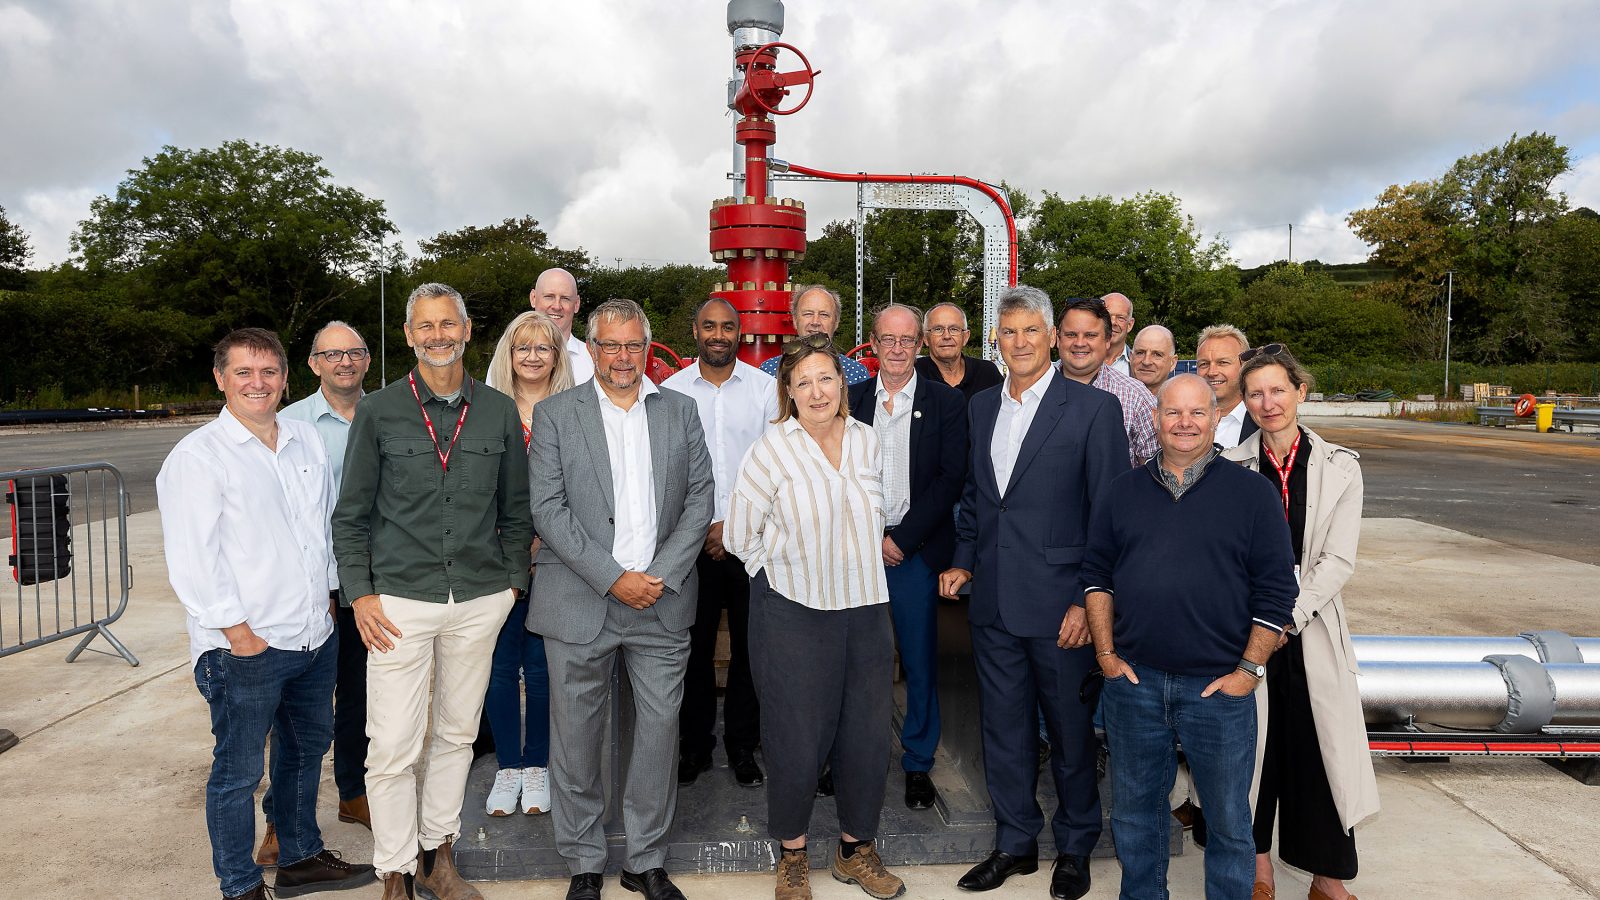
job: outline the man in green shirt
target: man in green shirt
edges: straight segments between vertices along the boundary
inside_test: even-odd
[[[417,886],[449,900],[481,900],[481,895],[460,877],[451,858],[496,638],[514,602],[528,587],[532,528],[526,459],[519,416],[512,400],[467,376],[461,360],[472,328],[461,295],[446,285],[430,282],[415,289],[407,300],[405,334],[420,363],[409,375],[362,399],[351,427],[332,532],[342,592],[368,650],[367,785],[374,841],[374,864],[384,884],[384,900],[409,897],[413,875]],[[427,731],[430,675],[436,666],[430,742],[419,808],[416,773]]]

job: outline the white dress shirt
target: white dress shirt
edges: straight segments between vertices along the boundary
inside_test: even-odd
[[[776,379],[741,361],[735,360],[733,371],[720,387],[704,378],[698,362],[664,380],[660,386],[688,395],[696,402],[712,464],[715,487],[713,523],[724,521],[740,463],[750,448],[777,416]]]
[[[769,428],[752,447],[740,470],[725,523],[724,546],[742,561],[752,577],[764,569],[771,586],[789,600],[817,610],[840,610],[890,602],[882,559],[883,519],[879,444],[874,429],[853,418],[846,418],[839,469],[830,464],[821,448],[796,419],[790,418]]]
[[[336,497],[342,482],[342,469],[351,421],[334,410],[320,388],[311,395],[287,406],[279,411],[280,420],[285,417],[311,423],[316,429],[323,442],[332,474]]]
[[[1002,497],[1006,492],[1021,445],[1035,417],[1051,378],[1056,376],[1050,369],[1033,384],[1022,392],[1020,401],[1012,399],[1012,375],[1008,372],[1001,386],[1001,401],[990,449],[996,481]]]
[[[914,370],[911,379],[895,395],[893,413],[886,411],[885,406],[889,398],[880,374],[875,383],[876,408],[874,412],[873,428],[879,439],[883,464],[883,505],[887,529],[899,525],[910,506],[910,434],[917,377]]]
[[[1247,414],[1245,406],[1241,400],[1229,414],[1220,417],[1215,431],[1214,442],[1224,449],[1231,449],[1240,443],[1244,419]]]
[[[625,570],[643,572],[654,558],[657,542],[658,511],[655,506],[653,469],[646,398],[659,391],[648,378],[640,377],[639,396],[631,407],[625,411],[612,402],[597,380],[592,388],[598,395],[613,485],[614,535],[612,550],[615,559]]]
[[[572,368],[573,384],[577,385],[593,379],[594,373],[594,363],[586,342],[574,336],[569,336],[566,343],[566,351]]]
[[[1106,364],[1123,375],[1127,375],[1131,377],[1131,371],[1132,351],[1131,344],[1125,344],[1122,352],[1114,359]]]
[[[165,459],[156,481],[169,581],[185,610],[192,666],[205,651],[231,646],[222,629],[243,623],[275,649],[302,650],[319,647],[333,632],[329,592],[339,585],[331,545],[330,519],[335,497],[325,449],[313,425],[279,416],[276,452],[267,448],[226,407],[216,419],[184,437]]]

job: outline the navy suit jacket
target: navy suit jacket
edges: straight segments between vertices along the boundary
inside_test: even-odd
[[[1077,575],[1087,542],[1091,513],[1113,477],[1128,470],[1128,445],[1120,405],[1112,394],[1050,372],[1044,376],[1049,384],[1019,451],[1008,486],[996,484],[991,447],[1005,384],[976,394],[970,404],[971,446],[967,477],[957,522],[957,541],[952,566],[973,572],[969,617],[975,626],[997,626],[1020,637],[1056,637],[1070,605],[1083,605]]]
[[[919,376],[913,397],[910,436],[910,506],[901,523],[888,532],[907,559],[917,553],[936,574],[949,567],[955,544],[953,507],[960,496],[966,475],[968,451],[968,428],[966,402],[962,394],[950,386]],[[866,424],[873,425],[878,377],[849,386],[849,405],[852,416]]]

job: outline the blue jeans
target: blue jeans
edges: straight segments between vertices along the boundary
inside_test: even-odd
[[[485,702],[485,710],[494,737],[498,769],[514,769],[548,766],[550,735],[549,706],[549,679],[542,636],[525,628],[529,604],[525,599],[515,603],[498,636],[493,655]],[[522,711],[521,684],[526,683],[526,717]]]
[[[906,707],[901,736],[903,750],[902,769],[907,772],[929,772],[942,733],[937,687],[938,640],[937,635],[937,577],[917,553],[906,557],[900,565],[885,567],[895,637],[906,682]]]
[[[1107,681],[1101,697],[1110,755],[1113,837],[1122,868],[1121,895],[1122,900],[1165,900],[1168,859],[1169,795],[1176,774],[1177,746],[1181,742],[1210,830],[1205,856],[1205,895],[1212,900],[1248,898],[1252,892],[1255,851],[1249,793],[1253,775],[1257,725],[1255,696],[1235,698],[1218,691],[1203,699],[1200,694],[1215,676],[1182,676],[1134,663],[1137,685],[1125,677]]]
[[[304,652],[270,648],[253,657],[237,657],[219,648],[204,653],[195,666],[196,687],[209,706],[215,744],[205,803],[214,870],[224,896],[240,895],[262,882],[262,869],[253,862],[255,827],[253,795],[263,776],[264,745],[270,727],[275,736],[271,780],[276,789],[274,811],[280,846],[280,865],[289,866],[319,854],[324,849],[315,814],[322,759],[332,742],[333,696],[337,669],[338,639],[332,636],[319,647]]]

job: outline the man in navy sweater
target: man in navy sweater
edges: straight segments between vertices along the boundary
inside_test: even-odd
[[[1204,882],[1208,899],[1250,897],[1255,863],[1250,794],[1258,723],[1254,693],[1265,674],[1264,663],[1279,644],[1298,593],[1290,537],[1282,502],[1268,483],[1244,469],[1220,460],[1212,440],[1219,415],[1215,395],[1199,376],[1182,375],[1165,382],[1157,397],[1158,454],[1143,466],[1116,477],[1094,512],[1082,575],[1090,629],[1105,682],[1102,703],[1109,747],[1113,803],[1112,826],[1122,870],[1122,898],[1166,898],[1168,796],[1176,767],[1175,741],[1181,743],[1209,823]]]

